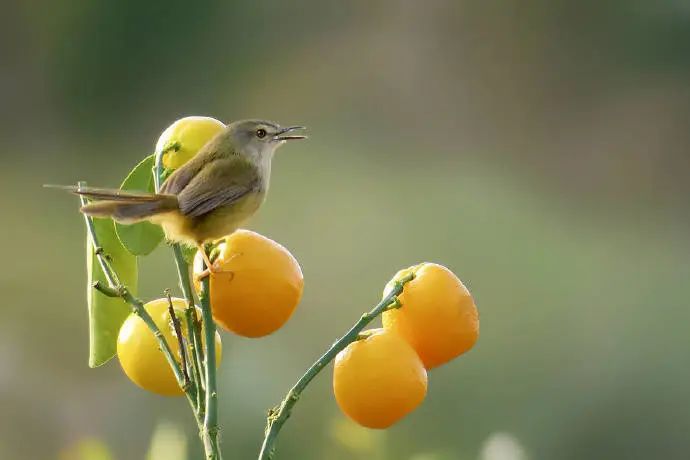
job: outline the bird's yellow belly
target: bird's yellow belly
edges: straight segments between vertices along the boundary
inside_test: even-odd
[[[203,216],[196,218],[190,218],[183,215],[178,211],[157,215],[152,221],[161,225],[168,240],[192,245],[201,242],[207,242],[219,239],[235,231],[256,212],[263,202],[265,193],[251,193],[229,206],[220,207]]]

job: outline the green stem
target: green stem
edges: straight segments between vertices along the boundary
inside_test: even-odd
[[[180,351],[181,363],[181,368],[183,375],[185,385],[184,387],[188,388],[190,393],[190,397],[194,398],[197,393],[197,387],[196,383],[191,381],[189,373],[188,353],[185,339],[181,329],[181,325],[173,304],[169,289],[166,289],[165,293],[168,301],[168,311],[173,328],[178,341],[178,346]]]
[[[196,396],[196,414],[199,421],[204,417],[205,408],[202,403],[204,396],[204,377],[202,373],[201,366],[203,359],[199,323],[196,310],[192,286],[190,281],[189,268],[179,244],[173,244],[173,249],[180,286],[187,303],[185,314],[187,326],[190,373],[197,389]],[[155,154],[153,171],[155,192],[159,191],[162,184],[164,173],[162,162],[163,155],[168,151],[179,148],[179,144],[176,143],[163,149]]]
[[[120,298],[121,296],[119,291],[103,284],[101,281],[96,281],[92,283],[92,287],[104,295],[108,297],[115,298]]]
[[[206,391],[205,405],[206,411],[202,431],[202,436],[206,452],[206,458],[209,460],[219,460],[222,458],[218,439],[218,407],[216,383],[216,360],[215,339],[216,329],[212,314],[209,291],[209,277],[207,276],[202,281],[202,286],[200,298],[205,338],[205,354],[206,358],[204,362],[205,373]]]
[[[415,278],[412,273],[394,283],[393,289],[370,311],[362,315],[360,319],[352,326],[348,332],[337,341],[310,367],[290,390],[280,404],[269,412],[265,436],[259,456],[259,460],[266,460],[273,459],[275,452],[275,444],[280,431],[291,414],[292,409],[299,399],[302,393],[313,379],[335,358],[337,354],[359,338],[359,333],[372,321],[379,315],[390,308],[397,308],[401,306],[397,297],[403,290],[404,284]]]
[[[183,295],[187,301],[187,308],[184,313],[187,321],[187,335],[189,347],[190,374],[197,388],[196,397],[197,416],[200,421],[203,417],[205,410],[202,402],[204,398],[204,377],[201,367],[203,359],[203,353],[201,347],[201,333],[199,329],[199,323],[194,302],[194,293],[189,277],[189,267],[182,253],[182,249],[179,244],[172,244],[175,257],[175,264]],[[155,154],[153,172],[154,186],[157,193],[160,189],[162,184],[164,172],[163,167],[163,155],[170,150],[178,149],[180,144],[174,143]]]
[[[162,160],[165,153],[172,150],[177,151],[182,145],[178,142],[174,142],[155,154],[153,171],[154,183],[155,191],[158,192],[162,184],[161,180],[163,177],[163,172],[164,172]]]
[[[200,323],[197,318],[191,286],[189,279],[189,270],[179,245],[175,244],[173,248],[181,286],[188,303],[187,314],[190,336],[190,342],[194,348],[193,359],[194,375],[198,380],[198,408],[196,412],[202,440],[207,460],[222,460],[218,437],[216,371],[215,335],[216,329],[212,316],[209,294],[209,280],[207,276],[203,281],[200,298],[205,336],[205,360],[202,353],[202,341],[200,335]],[[177,143],[167,147],[156,154],[154,164],[154,180],[156,193],[161,189],[163,174],[162,158],[166,151],[180,148]],[[201,395],[205,389],[205,398],[202,404]]]
[[[203,405],[204,397],[204,381],[200,369],[200,363],[203,359],[201,355],[199,332],[199,325],[195,309],[185,309],[185,316],[188,326],[188,348],[190,360],[190,366],[192,374],[192,378],[197,384],[197,404],[199,419],[203,418],[205,409]]]
[[[187,307],[185,311],[189,349],[189,355],[192,378],[196,383],[198,388],[197,395],[197,406],[199,410],[199,418],[203,417],[204,408],[202,402],[204,398],[205,378],[201,370],[201,364],[203,361],[203,356],[200,333],[199,322],[195,305],[194,298],[189,275],[189,269],[182,252],[181,247],[177,244],[173,244],[173,250],[181,288],[187,302]]]

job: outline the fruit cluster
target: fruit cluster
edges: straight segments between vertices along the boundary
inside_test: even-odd
[[[372,428],[386,428],[410,413],[424,400],[427,390],[427,371],[449,361],[471,349],[478,338],[479,328],[478,313],[472,297],[461,281],[448,268],[432,263],[424,263],[399,271],[384,289],[384,300],[402,280],[406,281],[397,299],[382,315],[382,328],[365,331],[336,356],[333,374],[333,389],[337,403],[344,413],[359,424]],[[304,281],[299,264],[287,249],[270,239],[249,230],[239,230],[216,243],[211,253],[212,266],[209,271],[210,303],[214,322],[226,330],[245,337],[257,338],[273,333],[287,322],[301,299]],[[120,328],[117,344],[117,354],[125,374],[140,387],[162,395],[180,395],[184,394],[149,328],[140,317],[132,313]],[[186,117],[176,122],[164,131],[155,148],[167,170],[176,169],[194,156],[199,149],[225,126],[219,121],[206,117]],[[185,334],[190,328],[185,314],[186,300],[164,298],[149,302],[144,307],[171,347],[175,359],[181,360],[179,342],[190,342]],[[131,237],[126,228],[118,228],[118,235],[126,247],[135,255],[145,255],[155,247],[163,236],[148,229],[149,241]],[[205,275],[201,254],[197,253],[194,263],[195,280]],[[170,314],[170,303],[180,326],[181,338],[177,336]],[[143,175],[148,175],[153,161],[152,157],[138,167]],[[220,336],[216,334],[216,367],[220,361],[222,346]],[[200,282],[195,282],[195,289],[200,292]],[[133,172],[131,181],[138,178]]]
[[[214,322],[226,330],[242,336],[255,338],[270,334],[284,325],[293,313],[301,298],[303,287],[303,277],[299,264],[289,251],[271,239],[247,230],[239,230],[216,243],[212,256],[213,265],[210,275],[210,300]],[[164,356],[159,349],[159,344],[143,320],[132,313],[120,328],[117,344],[117,356],[126,375],[140,387],[162,395],[180,395],[184,394]],[[156,154],[161,155],[162,165],[168,172],[178,168],[193,157],[207,142],[226,127],[221,121],[209,117],[191,116],[177,120],[162,133],[156,144]],[[163,237],[156,227],[141,227],[134,233],[129,226],[118,226],[118,236],[124,245],[135,255],[146,255],[155,248]],[[147,303],[144,307],[162,333],[179,364],[181,358],[179,343],[168,309],[169,299],[162,298]],[[153,156],[134,169],[122,187],[137,186],[139,175],[146,176],[145,182],[152,186],[151,170]],[[183,314],[186,303],[183,299],[172,299],[173,309],[181,324],[182,342],[190,343],[185,334],[190,329]],[[194,265],[195,280],[200,276],[203,269],[201,253],[197,253]],[[216,335],[217,365],[220,361],[221,347],[220,336]],[[195,286],[198,293],[202,287],[196,281]],[[130,227],[150,225],[145,223]]]
[[[210,274],[210,295],[214,322],[229,331],[245,337],[260,337],[273,333],[285,324],[294,311],[301,298],[303,287],[303,277],[299,264],[287,249],[268,238],[247,230],[239,230],[226,238],[217,247],[213,270]],[[125,374],[140,387],[161,395],[183,395],[183,391],[178,384],[154,337],[142,319],[133,313],[123,324],[118,337],[117,355]],[[168,311],[168,299],[163,298],[149,302],[144,306],[171,346],[179,363],[181,358],[177,339]],[[184,331],[188,330],[183,314],[186,303],[183,299],[172,299],[174,309],[182,325],[181,329],[185,342],[187,338]],[[222,346],[220,336],[216,335],[216,363],[219,364]],[[195,262],[195,275],[200,275],[203,267],[201,257],[198,253]],[[200,290],[198,281],[195,287]]]

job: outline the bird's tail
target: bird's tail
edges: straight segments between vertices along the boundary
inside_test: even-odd
[[[75,186],[46,186],[46,187],[63,189],[95,201],[82,206],[81,212],[92,217],[106,218],[110,217],[119,222],[128,224],[150,219],[155,215],[179,209],[177,197],[173,195],[123,191],[118,189],[111,189]]]

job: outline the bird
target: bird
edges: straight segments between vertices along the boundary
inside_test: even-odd
[[[172,173],[163,183],[157,193],[123,191],[115,189],[74,186],[58,186],[91,200],[79,210],[86,215],[98,218],[110,218],[122,224],[130,224],[145,221],[160,225],[168,241],[198,247],[209,270],[213,267],[204,249],[204,244],[216,241],[232,233],[257,212],[264,201],[269,188],[272,158],[277,149],[288,141],[306,139],[305,135],[292,133],[306,128],[299,126],[282,127],[275,122],[256,119],[248,119],[230,123],[207,143],[186,163]]]

